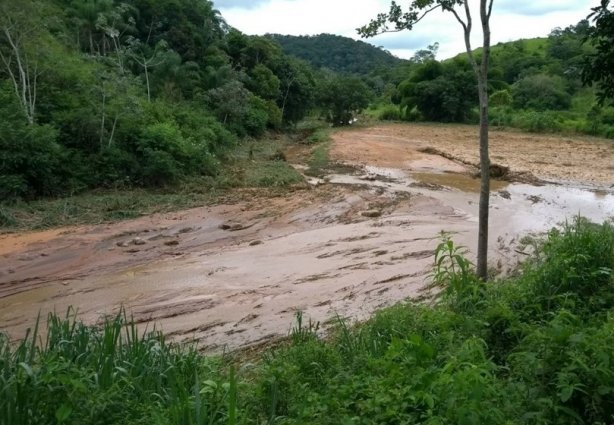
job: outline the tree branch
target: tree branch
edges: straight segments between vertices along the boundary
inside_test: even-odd
[[[412,23],[412,26],[416,24],[426,17],[428,14],[437,9],[441,7],[443,10],[443,5],[439,4],[436,6],[435,6],[428,10],[423,13],[422,16],[421,16]]]
[[[386,14],[385,13],[379,14],[377,19],[372,21],[367,25],[357,29],[358,33],[362,36],[367,38],[387,33],[396,33],[407,29],[409,30],[416,24],[425,18],[430,13],[440,8],[444,9],[444,5],[438,4],[423,12],[420,16],[411,9],[406,15],[402,16],[399,8],[398,14],[399,16],[395,18],[396,12],[393,14],[393,8],[395,4],[394,2],[390,12]],[[389,23],[395,23],[395,29],[389,29],[387,25]]]

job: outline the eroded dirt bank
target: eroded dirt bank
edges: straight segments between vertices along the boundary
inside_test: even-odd
[[[433,251],[441,231],[452,232],[456,241],[473,249],[475,242],[477,199],[470,163],[476,160],[475,128],[462,126],[413,126],[394,125],[365,129],[354,129],[334,134],[331,150],[332,159],[355,165],[356,172],[328,175],[312,188],[298,190],[281,199],[254,194],[250,201],[148,217],[112,225],[57,230],[32,234],[0,236],[0,328],[16,338],[33,322],[39,310],[63,312],[72,304],[86,321],[95,321],[101,314],[114,312],[123,304],[139,323],[154,322],[176,339],[196,339],[208,350],[234,349],[286,334],[298,309],[323,322],[337,315],[363,320],[376,309],[411,296],[419,296],[428,281]],[[608,185],[614,183],[607,173],[614,162],[614,145],[607,142],[535,137],[519,133],[493,133],[493,160],[515,171],[530,173],[541,179],[576,182],[567,186],[538,186],[502,182],[495,184],[491,212],[491,261],[502,270],[515,261],[518,238],[527,232],[541,231],[578,212],[600,221],[614,214],[614,196]],[[564,165],[552,153],[569,151],[571,165]],[[308,152],[294,149],[287,159],[298,163]],[[460,160],[455,161],[430,153],[430,147]]]

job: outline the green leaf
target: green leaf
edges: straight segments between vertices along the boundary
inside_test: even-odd
[[[573,394],[574,390],[574,386],[567,386],[562,388],[559,392],[559,397],[562,402],[566,402],[570,399]]]
[[[58,423],[59,424],[63,423],[68,419],[72,412],[72,408],[71,407],[64,404],[63,404],[56,410],[55,415],[56,419]]]

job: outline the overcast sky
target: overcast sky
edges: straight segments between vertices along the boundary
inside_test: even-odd
[[[378,13],[387,11],[390,2],[386,0],[214,0],[215,6],[230,25],[247,34],[254,35],[273,33],[296,35],[313,35],[323,33],[336,34],[358,39],[356,28],[365,24]],[[588,15],[591,8],[600,4],[599,0],[495,0],[492,18],[492,44],[514,40],[548,35],[553,28],[574,24]],[[452,15],[437,10],[422,21],[410,32],[406,31],[381,35],[364,41],[383,47],[399,57],[410,58],[414,52],[436,42],[440,43],[438,59],[443,59],[465,51],[461,28]],[[473,44],[477,46],[481,44],[478,25],[474,30]],[[399,5],[408,4],[409,0],[398,0]],[[471,0],[477,6],[480,1]]]

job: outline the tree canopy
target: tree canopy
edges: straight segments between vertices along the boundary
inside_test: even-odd
[[[586,29],[586,38],[595,49],[594,53],[590,54],[586,59],[582,73],[582,78],[585,83],[590,84],[596,83],[598,87],[598,96],[601,103],[605,102],[608,99],[614,99],[614,17],[614,11],[612,11],[609,0],[602,0],[600,6],[594,8],[589,17],[595,25]]]
[[[270,34],[266,36],[279,43],[286,54],[305,60],[317,68],[324,68],[342,73],[365,75],[383,68],[397,66],[405,61],[394,56],[390,53],[382,49],[361,41],[357,41],[350,38],[329,34],[321,34],[314,36],[295,36],[275,34]]]

